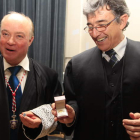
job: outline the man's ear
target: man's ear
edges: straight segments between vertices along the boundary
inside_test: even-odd
[[[126,14],[125,14],[121,16],[120,19],[120,28],[122,31],[125,27],[128,21],[129,16]]]
[[[29,41],[29,47],[31,45],[34,39],[34,37],[33,35]]]

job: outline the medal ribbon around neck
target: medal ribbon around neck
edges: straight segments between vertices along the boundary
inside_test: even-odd
[[[16,92],[21,84],[22,81],[25,76],[26,72],[25,70],[24,72],[20,82],[19,83],[15,90],[16,91],[13,91],[6,77],[5,78],[6,82],[9,87],[10,91],[11,89],[12,95],[12,112],[15,113],[16,111],[16,102],[15,95],[16,97]]]

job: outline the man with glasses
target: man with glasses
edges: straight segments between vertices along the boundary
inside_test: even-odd
[[[124,36],[123,32],[128,25],[129,11],[127,6],[124,0],[88,0],[84,8],[84,13],[87,18],[87,26],[83,29],[89,33],[92,39],[93,39],[97,46],[78,55],[73,57],[67,65],[64,80],[64,87],[67,104],[71,106],[75,110],[75,114],[69,111],[69,116],[74,119],[67,124],[69,118],[60,119],[56,117],[54,119],[66,124],[62,125],[68,136],[74,128],[74,136],[73,140],[140,140],[140,114],[134,112],[140,112],[140,43],[133,41],[129,39]],[[52,113],[56,116],[55,110],[53,109]]]

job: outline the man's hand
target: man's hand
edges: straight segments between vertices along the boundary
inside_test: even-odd
[[[54,121],[59,121],[60,123],[69,124],[73,122],[75,118],[75,111],[74,110],[70,105],[66,104],[66,106],[65,106],[67,110],[68,114],[68,116],[67,117],[57,118],[57,113],[55,107],[55,103],[53,103],[52,106],[52,113],[54,116]]]
[[[25,112],[23,112],[23,113],[19,115],[21,120],[23,124],[24,125],[29,128],[38,128],[41,123],[42,123],[40,118],[36,116],[36,115],[29,111]]]
[[[140,113],[129,113],[129,115],[132,119],[133,120],[128,119],[124,119],[123,122],[123,126],[125,127],[126,131],[129,135],[131,140],[140,140]]]

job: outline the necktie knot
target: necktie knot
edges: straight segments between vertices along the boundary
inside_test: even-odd
[[[116,54],[116,53],[112,48],[111,50],[105,52],[109,57],[113,57],[111,56]]]
[[[116,64],[117,64],[118,60],[115,55],[116,54],[117,54],[112,48],[111,50],[104,52],[110,57],[110,61],[109,62],[113,68]]]
[[[14,66],[16,67],[12,67],[8,68],[10,71],[12,75],[16,75],[19,71],[21,68],[21,66]]]

